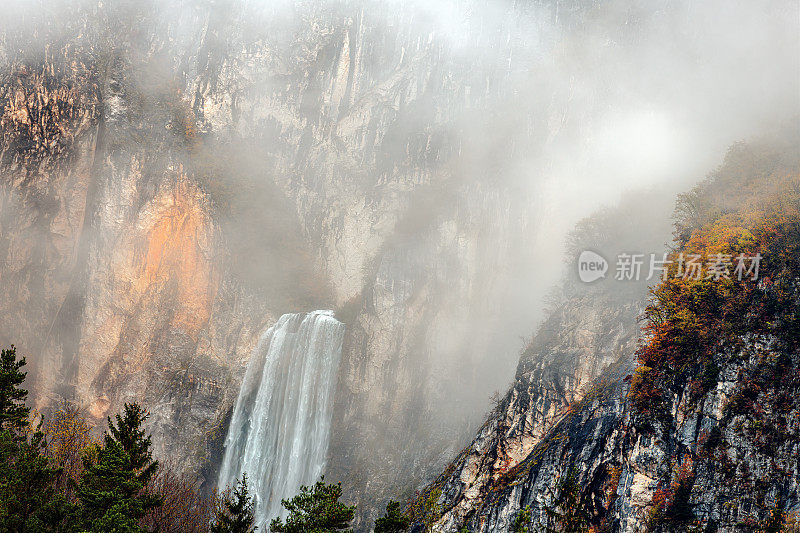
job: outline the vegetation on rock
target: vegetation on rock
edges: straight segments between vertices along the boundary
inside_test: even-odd
[[[219,508],[214,524],[215,532],[250,532],[255,529],[240,528],[249,508],[252,525],[252,504],[243,481],[234,491],[232,500],[227,496],[217,505],[216,495],[203,495],[196,483],[159,465],[153,458],[151,438],[142,427],[149,414],[138,404],[126,404],[123,413],[108,421],[109,427],[101,441],[93,440],[89,425],[80,410],[65,402],[49,420],[34,423],[25,404],[28,392],[20,387],[25,378],[25,358],[17,358],[15,348],[3,350],[0,360],[0,496],[0,530],[16,533],[30,532],[89,533],[211,533],[213,509]],[[223,515],[236,517],[231,522],[235,527],[226,529]]]
[[[340,484],[325,484],[324,477],[312,487],[302,486],[299,494],[288,500],[282,500],[282,504],[290,514],[284,521],[280,518],[274,518],[270,525],[270,530],[274,533],[353,533],[349,523],[354,519],[355,506],[349,506],[339,501],[342,491]]]
[[[386,512],[384,516],[377,519],[375,524],[374,533],[401,533],[406,531],[410,525],[410,518],[402,512],[400,503],[396,501],[391,500],[387,503]]]
[[[591,518],[582,500],[582,488],[578,481],[577,470],[575,466],[571,465],[558,481],[557,494],[552,505],[545,508],[547,519],[547,533],[583,533],[588,530],[588,526]]]
[[[751,168],[762,155],[757,149],[737,145],[732,149],[723,168],[691,192],[680,197],[676,214],[676,249],[671,255],[670,276],[652,290],[652,301],[646,310],[645,341],[638,354],[640,364],[631,386],[631,398],[640,413],[653,416],[664,415],[665,402],[688,386],[696,400],[714,385],[721,366],[729,362],[748,358],[759,341],[773,342],[772,351],[795,353],[800,343],[800,302],[798,298],[798,278],[800,274],[800,174],[777,173],[764,176]],[[705,262],[696,276],[687,269],[688,257],[721,258],[731,267],[721,276],[709,270],[713,265]],[[736,272],[739,256],[760,258],[759,273]]]
[[[796,165],[798,149],[739,144],[732,148],[721,168],[693,190],[679,198],[676,214],[675,248],[670,256],[669,276],[653,289],[651,301],[645,312],[644,339],[637,353],[639,365],[632,378],[629,397],[633,406],[635,425],[645,433],[656,431],[665,441],[676,428],[676,412],[687,418],[714,400],[722,383],[732,384],[722,405],[722,418],[700,432],[698,450],[685,447],[676,436],[677,446],[668,452],[673,468],[660,480],[648,513],[653,530],[672,530],[712,524],[695,517],[693,494],[696,476],[725,480],[731,485],[717,490],[730,492],[729,498],[745,500],[739,507],[747,511],[736,519],[741,524],[763,524],[789,486],[786,458],[800,438],[790,420],[797,411],[797,392],[800,388],[800,267],[800,177]],[[688,267],[690,258],[702,257],[700,268],[692,272]]]
[[[432,490],[416,494],[411,503],[409,512],[413,523],[422,525],[423,529],[426,533],[430,531],[442,515],[442,509],[439,500],[441,496],[441,488],[434,487]]]
[[[519,511],[511,526],[511,533],[529,533],[530,529],[529,525],[531,521],[531,510],[529,505]]]
[[[252,533],[257,529],[254,525],[254,503],[248,492],[247,478],[245,474],[231,493],[226,494],[223,496],[216,514],[215,522],[212,526],[211,533]]]

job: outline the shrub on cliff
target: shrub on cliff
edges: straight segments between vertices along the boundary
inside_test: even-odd
[[[530,505],[529,505],[519,511],[511,525],[511,533],[530,533],[530,525],[532,513],[531,510]]]
[[[547,525],[546,532],[551,533],[583,533],[587,531],[591,516],[584,504],[582,493],[582,488],[578,481],[577,470],[573,464],[568,469],[560,478],[557,485],[557,494],[552,504],[544,509],[547,519]]]
[[[694,466],[691,456],[687,454],[672,476],[669,484],[660,486],[653,496],[653,504],[649,511],[649,521],[652,528],[657,529],[659,525],[666,524],[672,527],[683,526],[685,527],[694,520],[694,515],[689,501],[695,478]]]
[[[634,410],[634,424],[641,430],[661,429],[670,465],[682,465],[664,475],[653,497],[648,517],[656,530],[683,530],[694,523],[709,525],[708,505],[724,509],[724,501],[739,501],[741,523],[753,528],[775,514],[764,495],[774,490],[780,497],[787,491],[780,478],[789,467],[798,441],[797,429],[789,422],[798,410],[797,391],[800,387],[800,225],[800,176],[797,171],[800,152],[795,143],[771,148],[737,145],[732,149],[722,167],[691,192],[680,197],[676,211],[675,244],[668,278],[652,290],[652,299],[645,313],[644,337],[638,353],[639,366],[632,378],[629,396]],[[722,415],[697,449],[685,448],[677,434],[681,424],[674,413],[678,410],[687,418],[715,403],[712,393],[721,381],[734,382],[721,405]],[[715,487],[717,502],[697,491],[721,480],[731,484]],[[700,258],[698,271],[690,273],[686,261],[693,256]],[[739,268],[739,257],[760,259],[747,261],[747,272]],[[753,466],[763,465],[754,476]]]
[[[147,489],[150,493],[160,496],[163,504],[150,510],[139,523],[147,531],[162,533],[208,533],[215,511],[221,504],[215,494],[207,494],[200,488],[197,480],[194,476],[183,474],[173,468],[160,464],[158,471],[148,484]]]
[[[719,369],[734,358],[747,357],[747,352],[758,339],[771,339],[778,343],[773,349],[791,353],[800,346],[796,332],[800,330],[800,302],[798,298],[798,280],[800,276],[800,178],[796,173],[773,170],[765,177],[751,161],[758,155],[756,149],[738,145],[732,151],[722,169],[690,193],[680,197],[676,214],[675,251],[671,255],[670,276],[652,290],[652,300],[645,313],[645,340],[638,353],[640,366],[632,382],[631,400],[644,419],[668,415],[665,403],[687,388],[692,400],[697,400],[716,384]],[[736,272],[739,256],[760,258],[758,274]],[[689,274],[687,259],[694,256],[703,258],[697,275]],[[717,275],[711,260],[715,257],[725,260],[723,275]]]

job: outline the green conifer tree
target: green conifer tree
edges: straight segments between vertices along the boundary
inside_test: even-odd
[[[246,475],[243,475],[241,480],[237,484],[232,493],[224,496],[216,513],[215,521],[211,528],[211,533],[252,533],[258,528],[254,526],[254,508],[253,501],[249,494]]]
[[[25,365],[25,358],[17,360],[14,346],[0,354],[0,531],[18,533],[59,531],[67,510],[67,505],[63,497],[55,492],[55,482],[59,471],[50,465],[44,453],[46,445],[43,433],[37,428],[30,430],[29,425],[29,410],[24,404],[28,392],[20,387],[27,375],[21,370]]]
[[[545,511],[548,518],[548,533],[584,533],[588,528],[589,521],[591,517],[583,505],[581,494],[581,487],[578,481],[577,469],[572,464],[558,482],[558,495],[552,507],[547,507]]]
[[[16,355],[16,349],[13,345],[8,349],[3,349],[0,353],[0,430],[9,430],[16,438],[23,438],[25,430],[28,426],[28,419],[30,411],[24,404],[28,391],[20,387],[26,378],[26,373],[21,370],[27,362],[24,357],[17,360]]]
[[[377,519],[375,526],[375,533],[401,533],[406,531],[410,524],[410,518],[402,513],[399,502],[390,500],[386,507],[386,512],[384,516]]]
[[[348,506],[338,500],[342,493],[340,484],[325,484],[324,477],[312,487],[301,486],[300,494],[289,500],[282,500],[282,504],[290,513],[285,523],[280,518],[276,518],[271,522],[270,529],[272,533],[353,533],[350,524],[354,517],[355,506]]]
[[[142,531],[138,523],[148,510],[161,505],[161,498],[147,492],[145,488],[157,469],[159,464],[152,458],[151,439],[141,427],[149,415],[137,404],[125,404],[124,416],[116,415],[116,424],[109,419],[109,430],[105,433],[103,446],[97,449],[96,458],[85,458],[85,471],[77,490],[80,506],[77,523],[80,527],[79,531],[89,531],[93,533],[138,533]]]

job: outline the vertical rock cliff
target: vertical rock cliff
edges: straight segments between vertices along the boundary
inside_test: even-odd
[[[3,49],[3,254],[18,266],[4,269],[0,278],[8,290],[1,338],[31,354],[33,390],[39,408],[45,410],[61,396],[80,404],[99,426],[126,401],[139,400],[152,411],[151,426],[157,453],[174,461],[177,467],[198,471],[206,457],[208,436],[222,421],[236,394],[245,359],[271,314],[262,302],[254,303],[228,265],[223,223],[215,215],[209,195],[201,187],[189,154],[191,124],[186,123],[180,88],[171,78],[148,79],[146,73],[166,66],[163,54],[153,52],[174,38],[175,26],[153,24],[153,32],[141,40],[132,28],[149,21],[141,5],[98,6],[76,2],[71,17],[65,17],[64,5],[50,12],[32,11],[4,34]]]
[[[556,472],[563,470],[568,450],[572,447],[570,462],[580,461],[576,454],[582,453],[596,462],[609,451],[601,433],[614,426],[615,417],[622,412],[624,402],[613,394],[621,388],[609,375],[622,376],[633,368],[633,357],[639,336],[638,318],[644,309],[647,271],[639,281],[616,281],[612,269],[605,278],[589,284],[578,281],[575,268],[580,251],[588,249],[599,251],[610,261],[623,250],[661,249],[668,236],[669,194],[639,193],[627,198],[614,208],[594,215],[581,222],[569,237],[570,273],[550,297],[553,304],[546,318],[522,355],[513,384],[508,392],[496,401],[489,416],[471,443],[459,453],[441,476],[418,497],[413,509],[418,517],[425,513],[420,503],[435,492],[442,512],[435,525],[441,531],[457,531],[465,524],[487,532],[509,527],[513,512],[501,517],[486,518],[487,506],[499,500],[498,491],[508,486],[515,477],[539,465],[545,452],[549,454],[549,472],[538,475],[536,492],[545,493]],[[597,425],[597,431],[586,429],[593,424]]]
[[[3,27],[3,271],[0,279],[8,291],[1,339],[18,344],[36,364],[33,389],[41,409],[64,396],[84,406],[98,425],[130,399],[140,399],[152,412],[150,423],[159,456],[173,452],[177,465],[195,471],[220,459],[219,441],[256,338],[282,313],[331,306],[348,325],[336,403],[330,469],[361,497],[411,490],[419,475],[444,462],[453,431],[463,433],[476,418],[467,399],[486,396],[512,373],[514,350],[505,342],[495,363],[482,358],[496,337],[492,332],[536,226],[530,211],[533,192],[521,179],[522,147],[574,138],[568,105],[555,79],[535,103],[519,97],[509,87],[528,85],[528,63],[560,38],[550,28],[560,7],[500,9],[490,28],[468,17],[459,38],[445,31],[416,3],[386,9],[371,3],[298,4],[293,12],[238,1],[206,4],[72,1],[49,10],[22,9],[18,25]],[[542,39],[532,45],[519,32],[529,21],[542,27]],[[512,101],[531,112],[525,121],[503,110]],[[489,142],[472,132],[480,126],[500,132]],[[400,443],[410,431],[428,444]],[[477,63],[465,51],[490,49]],[[387,480],[366,492],[366,478]],[[548,128],[557,113],[561,127]]]
[[[724,282],[725,299],[713,304],[696,292],[696,307],[688,300],[670,300],[662,288],[655,292],[643,316],[648,332],[642,338],[632,308],[642,310],[641,288],[611,302],[607,292],[580,289],[580,296],[566,294],[539,331],[520,363],[515,385],[497,405],[473,441],[409,507],[421,531],[425,524],[437,531],[511,531],[515,525],[541,530],[571,523],[607,531],[761,531],[773,527],[793,528],[800,505],[797,483],[796,391],[798,271],[792,257],[798,244],[797,205],[798,153],[790,130],[782,138],[732,147],[723,166],[678,202],[675,258],[708,241],[713,246],[743,245],[733,235],[756,235],[751,243],[774,270],[758,283]],[[713,286],[712,276],[685,287]],[[680,281],[668,281],[662,287],[683,287]],[[661,339],[661,328],[676,328]],[[626,218],[624,209],[610,216]],[[683,335],[698,335],[688,343]],[[585,316],[593,317],[587,329]]]
[[[151,410],[150,426],[158,455],[213,478],[221,440],[249,356],[259,336],[283,312],[334,306],[353,332],[346,340],[337,397],[331,469],[360,491],[365,483],[349,473],[351,464],[368,459],[380,472],[397,472],[403,485],[443,458],[440,447],[452,430],[463,432],[474,416],[462,403],[476,388],[482,397],[505,375],[495,371],[492,384],[476,371],[462,377],[456,354],[478,361],[491,337],[491,328],[474,329],[497,319],[501,292],[515,266],[509,252],[529,234],[527,192],[512,182],[483,183],[483,178],[502,169],[460,156],[475,142],[462,122],[467,114],[491,122],[491,107],[504,98],[505,89],[491,85],[499,58],[491,57],[478,69],[468,69],[447,36],[437,34],[414,8],[383,11],[352,4],[298,5],[299,15],[288,18],[263,6],[229,1],[208,5],[75,1],[51,10],[24,10],[18,26],[3,27],[3,269],[0,281],[7,290],[1,340],[18,344],[34,363],[32,390],[42,410],[64,396],[86,408],[98,427],[126,401],[137,399]],[[419,447],[380,451],[408,427],[430,443],[418,459]],[[374,463],[373,449],[393,456],[394,466]],[[432,436],[436,418],[454,423]],[[394,479],[380,490],[395,491]]]
[[[442,5],[403,0],[311,2],[64,0],[51,8],[22,7],[0,27],[0,289],[0,343],[16,343],[32,364],[30,388],[41,411],[65,397],[85,408],[98,428],[127,401],[139,400],[151,411],[149,425],[157,455],[213,485],[240,385],[259,338],[284,314],[331,308],[346,328],[334,400],[327,470],[360,508],[356,526],[364,530],[388,498],[408,496],[447,464],[481,421],[485,397],[511,380],[518,357],[517,338],[542,312],[528,302],[549,283],[549,238],[562,231],[552,220],[569,220],[618,190],[608,191],[588,154],[615,151],[597,140],[608,132],[609,117],[632,102],[646,109],[650,91],[689,114],[708,105],[685,106],[683,85],[656,77],[626,75],[645,70],[665,42],[677,57],[691,56],[689,74],[703,80],[708,76],[699,34],[688,30],[678,44],[666,38],[671,21],[693,20],[700,9],[690,2],[653,1],[652,10],[624,1],[465,2]],[[449,483],[445,524],[463,523],[493,484],[521,463],[608,365],[622,368],[635,343],[635,317],[643,305],[641,292],[583,294],[569,290],[520,364],[510,395],[455,467],[463,481]],[[646,171],[637,167],[627,178],[639,180]],[[565,176],[576,190],[559,190]]]

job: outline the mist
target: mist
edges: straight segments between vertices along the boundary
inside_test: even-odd
[[[141,394],[152,400],[154,434],[165,436],[159,453],[168,455],[189,438],[181,433],[223,425],[258,337],[283,314],[331,309],[346,328],[328,463],[335,479],[377,476],[406,493],[452,457],[483,421],[492,392],[504,392],[514,378],[520,355],[546,314],[549,296],[570,270],[567,236],[581,219],[608,208],[637,203],[636,225],[621,246],[662,246],[640,252],[661,253],[670,241],[668,221],[676,197],[719,165],[731,144],[798,127],[800,114],[800,5],[792,0],[636,0],[580,1],[252,0],[162,1],[23,0],[4,7],[0,36],[4,112],[0,230],[4,261],[0,281],[10,300],[0,308],[0,343],[15,343],[29,352],[31,390],[42,411],[64,396],[84,406],[101,425],[110,408]],[[146,372],[196,372],[224,391],[191,412],[192,424],[176,429],[172,395],[163,395],[140,374]],[[42,119],[20,112],[25,95],[36,93],[42,101],[69,101]],[[182,462],[213,483],[222,454]],[[166,205],[190,224],[170,226],[162,240],[152,238]],[[369,450],[382,459],[360,460]]]

